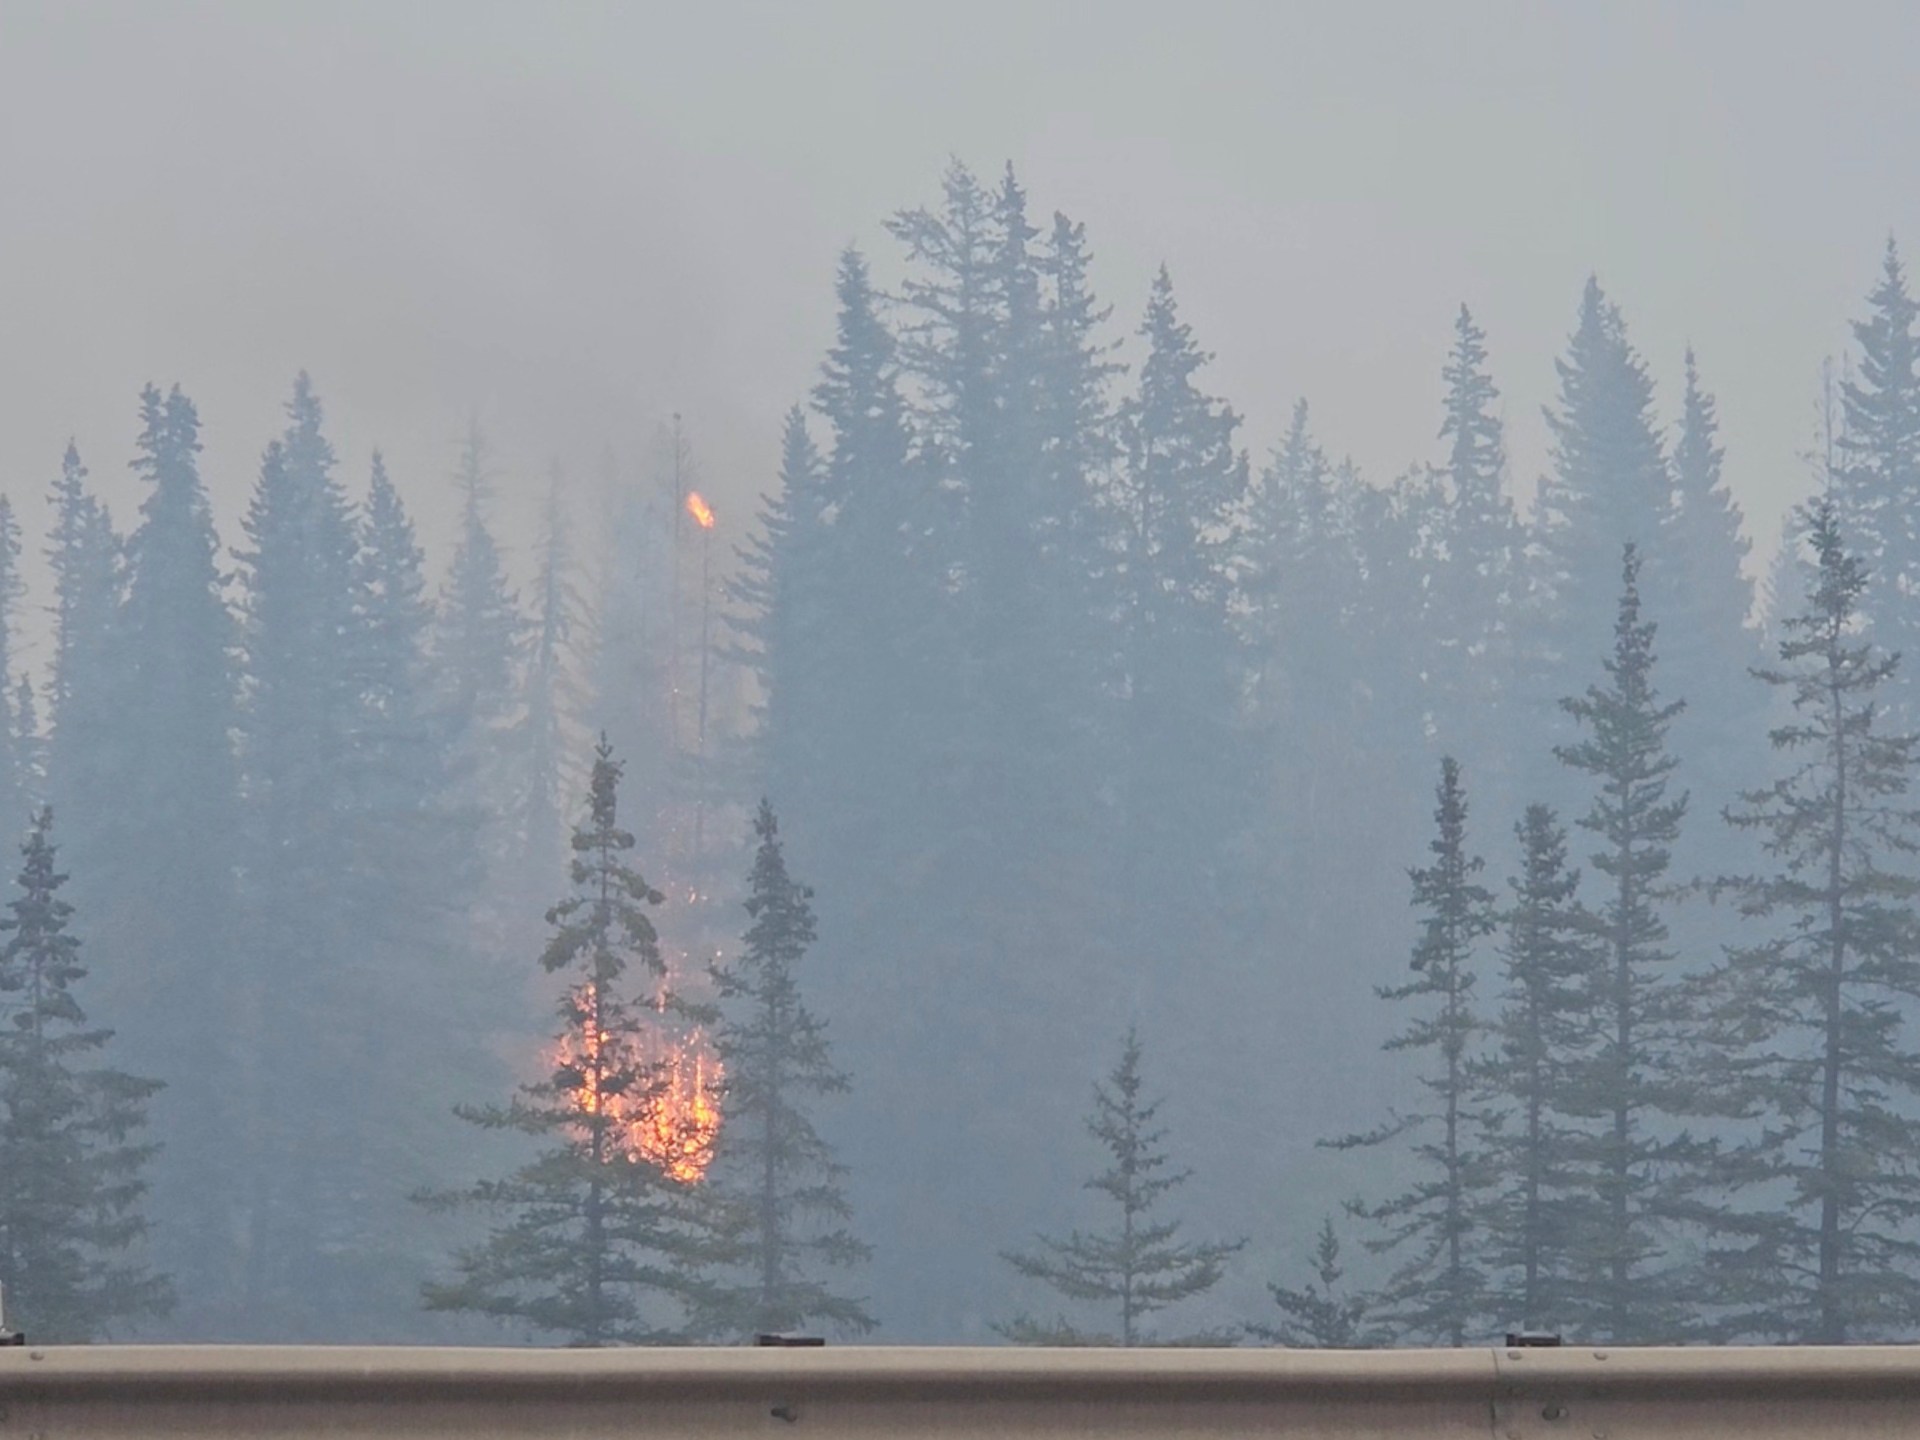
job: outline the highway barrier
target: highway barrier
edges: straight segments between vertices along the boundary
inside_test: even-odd
[[[202,1346],[28,1346],[0,1349],[0,1440],[88,1440],[92,1437],[554,1437],[779,1437],[783,1440],[1021,1440],[1025,1437],[1311,1440],[1721,1440],[1916,1440],[1920,1435],[1920,1350],[1900,1347],[1618,1349],[1589,1347],[1350,1352],[1271,1350],[1052,1350],[877,1347],[577,1350]]]

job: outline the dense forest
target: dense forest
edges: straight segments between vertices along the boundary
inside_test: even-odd
[[[991,180],[955,162],[934,201],[885,222],[885,284],[858,248],[839,260],[836,329],[769,465],[758,515],[718,517],[698,488],[697,427],[675,416],[656,455],[583,478],[503,473],[476,423],[451,477],[389,476],[380,456],[336,455],[318,380],[297,376],[237,534],[220,535],[200,475],[200,415],[181,386],[138,396],[138,514],[110,515],[90,484],[87,438],[50,461],[49,594],[28,596],[19,523],[0,499],[0,829],[21,845],[0,960],[0,1272],[14,1323],[46,1337],[677,1343],[806,1328],[854,1339],[1047,1343],[1471,1344],[1523,1324],[1616,1341],[1913,1338],[1920,1315],[1920,800],[1913,799],[1920,587],[1920,311],[1889,241],[1777,554],[1756,566],[1717,432],[1711,355],[1643,358],[1600,281],[1573,276],[1546,476],[1509,473],[1494,338],[1462,307],[1435,371],[1432,451],[1397,476],[1363,476],[1317,433],[1305,398],[1246,397],[1291,420],[1271,454],[1250,457],[1167,269],[1120,310],[1092,290],[1090,236],[1031,203],[1011,168]],[[424,554],[405,496],[452,481],[461,517],[451,554]],[[493,505],[502,486],[544,487],[540,533],[500,534]]]

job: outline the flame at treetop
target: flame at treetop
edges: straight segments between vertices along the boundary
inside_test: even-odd
[[[580,1077],[569,1093],[574,1107],[582,1117],[604,1113],[615,1122],[622,1157],[631,1162],[648,1162],[678,1183],[692,1185],[704,1178],[722,1120],[719,1097],[725,1070],[698,1027],[678,1042],[660,1035],[657,1055],[635,1056],[630,1068],[645,1073],[657,1069],[657,1080],[637,1096],[600,1093],[603,1070],[628,1067],[621,1057],[602,1056],[607,1040],[595,1020],[591,985],[580,1008],[584,1017],[579,1037],[562,1037],[551,1057],[553,1065],[573,1068]]]
[[[686,510],[702,529],[712,529],[715,523],[715,515],[710,506],[697,491],[689,491],[686,498]]]

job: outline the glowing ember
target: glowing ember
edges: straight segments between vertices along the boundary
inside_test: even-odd
[[[666,1054],[654,1063],[643,1057],[631,1062],[631,1068],[644,1071],[658,1067],[658,1081],[638,1096],[602,1092],[610,1073],[630,1067],[623,1057],[607,1053],[607,1042],[597,1023],[592,986],[582,992],[580,1004],[584,1017],[579,1038],[563,1038],[551,1056],[554,1066],[572,1069],[578,1080],[569,1088],[572,1105],[582,1117],[604,1113],[616,1123],[621,1157],[631,1162],[645,1161],[678,1183],[692,1185],[703,1179],[722,1120],[719,1099],[725,1070],[697,1028],[680,1043],[662,1041]]]
[[[696,1030],[685,1043],[674,1047],[666,1064],[664,1085],[629,1131],[635,1151],[683,1185],[700,1182],[710,1162],[721,1119],[718,1101],[722,1071],[719,1061],[706,1052],[704,1036]]]
[[[715,515],[710,506],[697,491],[690,491],[686,498],[686,510],[702,529],[711,529],[715,523]]]

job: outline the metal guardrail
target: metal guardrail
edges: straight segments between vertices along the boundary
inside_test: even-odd
[[[0,1351],[0,1436],[66,1440],[132,1436],[653,1437],[781,1436],[785,1440],[1011,1437],[1304,1437],[1309,1440],[1415,1437],[1428,1440],[1682,1440],[1724,1436],[1750,1440],[1911,1440],[1920,1434],[1920,1348],[1524,1349],[1386,1352],[889,1348],[587,1351],[366,1348],[32,1346]]]

